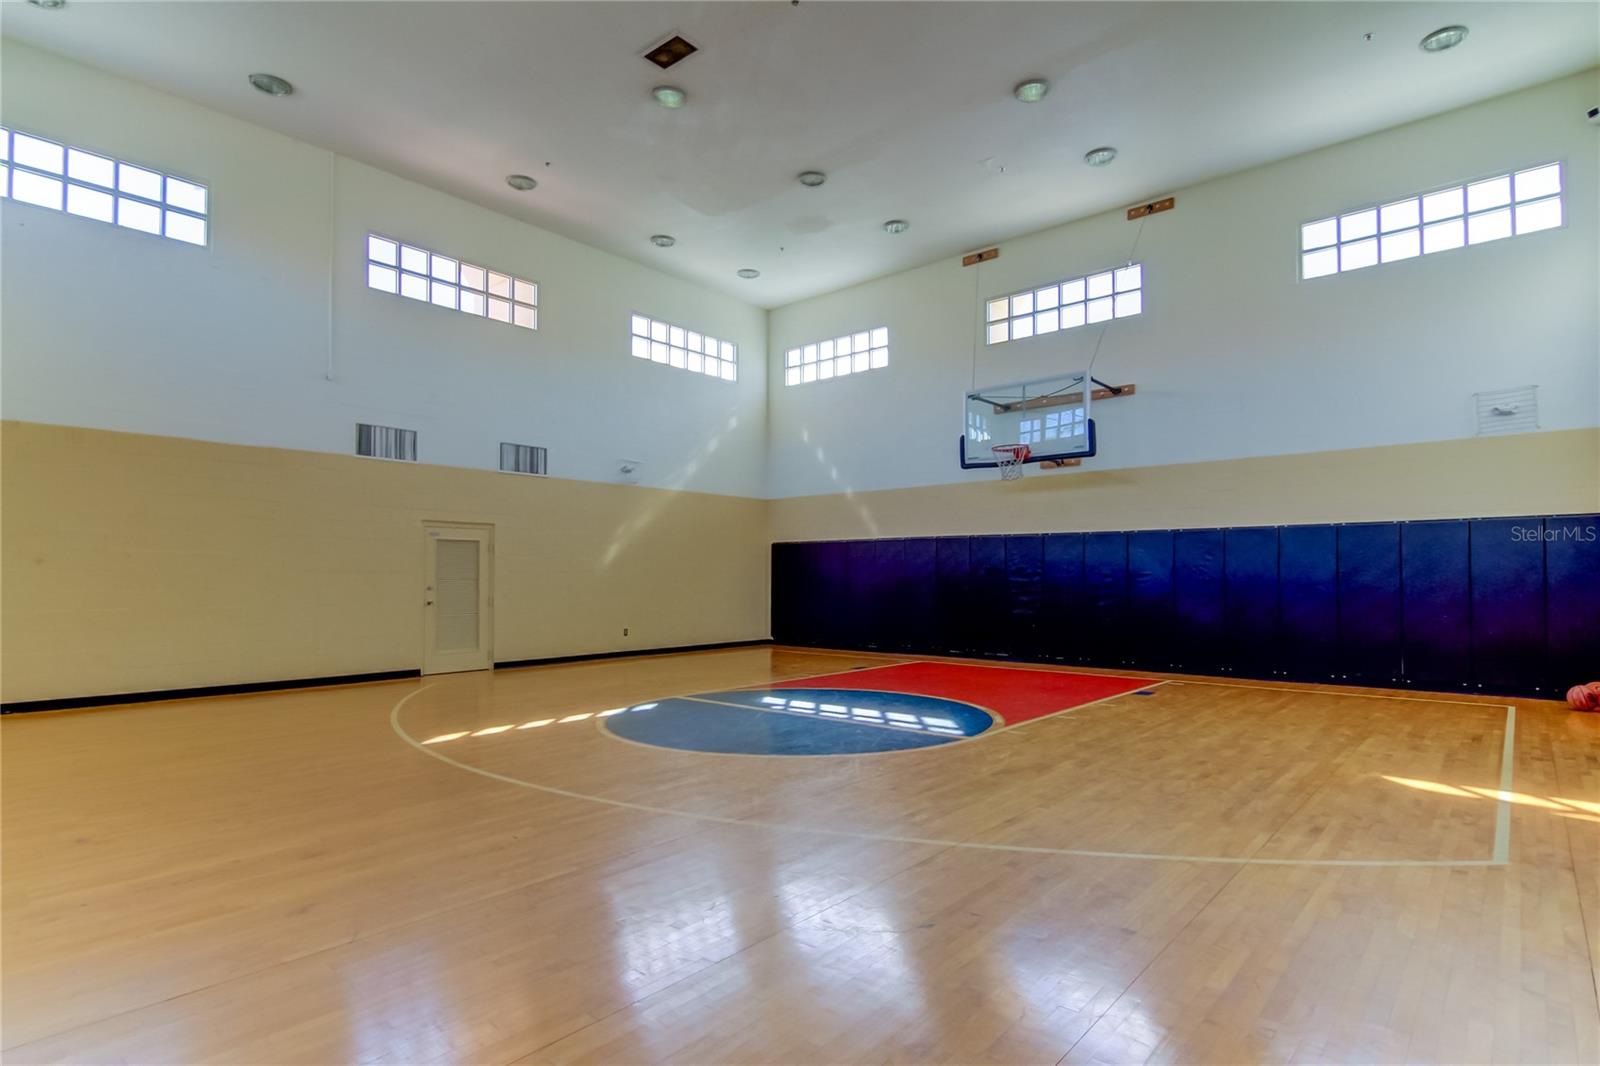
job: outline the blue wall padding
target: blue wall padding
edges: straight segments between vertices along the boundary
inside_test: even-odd
[[[1600,514],[1550,517],[1544,520],[1545,533],[1547,676],[1558,694],[1577,684],[1600,680]]]
[[[971,612],[968,605],[969,537],[941,537],[936,540],[936,568],[940,627],[939,638],[935,644],[935,650],[950,654],[965,654],[972,651],[969,636],[973,628]]]
[[[872,643],[872,637],[880,628],[875,616],[878,605],[884,602],[881,590],[882,575],[877,566],[877,544],[872,541],[846,542],[847,568],[847,592],[836,624],[846,647],[855,648],[869,648]]]
[[[1449,521],[1409,523],[1402,528],[1403,620],[1406,681],[1431,688],[1469,688],[1471,683],[1470,578],[1469,525],[1466,521]]]
[[[796,643],[802,634],[795,624],[795,610],[792,590],[798,568],[795,558],[800,552],[800,546],[792,543],[777,543],[772,546],[771,561],[771,622],[773,639],[779,643]]]
[[[1545,592],[1543,522],[1538,520],[1486,519],[1470,523],[1471,658],[1474,687],[1487,691],[1514,691],[1536,686],[1545,669]]]
[[[932,646],[938,634],[936,567],[936,541],[932,538],[912,538],[903,542],[905,559],[904,580],[901,588],[899,614],[903,635],[900,651],[926,650]]]
[[[973,648],[980,654],[988,656],[1002,656],[1008,639],[1005,629],[1010,623],[1010,608],[1005,555],[1005,538],[1001,536],[973,536],[969,543],[969,602],[983,605],[983,614],[968,634]]]
[[[995,535],[776,544],[772,553],[773,634],[784,643],[917,654],[954,654],[1154,670],[1559,697],[1573,684],[1600,679],[1600,515],[1195,530]]]
[[[1140,639],[1129,644],[1128,660],[1133,665],[1150,669],[1172,669],[1173,556],[1174,540],[1172,531],[1139,531],[1127,534],[1127,622],[1130,632],[1141,634]]]
[[[788,578],[778,569],[784,564],[775,552],[773,560],[773,574],[775,582],[788,585],[789,589],[786,598],[790,612],[787,620],[774,619],[774,625],[789,634],[788,640],[802,644],[815,644],[820,642],[822,631],[818,623],[818,612],[821,562],[827,544],[812,542],[788,545],[795,550],[786,557],[787,565],[793,566],[796,572]]]
[[[905,541],[896,539],[871,542],[875,548],[874,558],[875,574],[867,582],[875,601],[871,609],[872,629],[864,634],[863,646],[873,650],[894,651],[903,650],[906,639],[907,615],[905,608]]]
[[[1042,539],[1041,611],[1045,621],[1041,629],[1041,658],[1063,662],[1089,662],[1085,645],[1088,613],[1084,589],[1083,563],[1084,555],[1084,535],[1080,533],[1046,534]]]
[[[1279,531],[1278,640],[1277,659],[1283,676],[1306,681],[1334,681],[1338,675],[1337,531],[1332,525],[1282,527]]]
[[[851,588],[849,568],[849,543],[841,542],[827,545],[819,563],[819,598],[815,608],[819,627],[833,643],[843,647],[855,647],[855,635],[848,619],[854,597]]]
[[[1400,553],[1400,526],[1392,522],[1338,526],[1339,655],[1341,679],[1356,683],[1395,685],[1402,680],[1402,623]]]
[[[1223,647],[1224,535],[1221,530],[1185,530],[1174,533],[1172,656],[1175,670],[1214,674],[1221,669]]]
[[[1278,530],[1274,527],[1257,527],[1225,530],[1225,575],[1223,672],[1255,677],[1270,677],[1281,673],[1276,657],[1277,637]]]
[[[1042,605],[1042,536],[1035,534],[1006,535],[1004,548],[1010,621],[1000,635],[1001,650],[997,654],[1028,659],[1038,658],[1041,648],[1040,641],[1043,630]]]
[[[1085,643],[1091,662],[1114,666],[1126,665],[1131,657],[1131,642],[1126,631],[1127,534],[1101,532],[1085,534],[1084,575],[1088,618],[1093,621],[1085,631]]]

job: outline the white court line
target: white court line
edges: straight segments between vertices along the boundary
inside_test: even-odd
[[[491,780],[547,794],[651,814],[686,818],[710,823],[803,833],[838,838],[947,848],[951,847],[995,852],[1230,865],[1396,868],[1438,867],[1484,867],[1505,864],[1494,860],[1272,859],[1110,851],[1004,844],[869,833],[727,817],[619,800],[531,782],[460,762],[416,740],[400,724],[400,712],[407,702],[436,685],[424,685],[396,702],[389,716],[392,731],[415,750],[456,768]],[[1508,780],[1503,770],[1502,781]]]
[[[991,730],[976,736],[984,736],[1006,732],[1038,722],[1059,717],[1125,697],[1130,696],[1144,689],[1154,689],[1170,682],[1158,680],[1148,684],[1143,684],[1136,689],[1132,689],[1062,709],[1020,722],[1008,724],[999,729]],[[1114,677],[1117,675],[1095,675],[1094,676]]]
[[[1493,856],[1495,865],[1508,865],[1510,856],[1510,837],[1511,807],[1510,796],[1512,789],[1514,758],[1515,707],[1507,704],[1502,755],[1499,804],[1497,809]]]

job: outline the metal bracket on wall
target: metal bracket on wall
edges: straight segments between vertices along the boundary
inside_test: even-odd
[[[1173,209],[1175,205],[1175,197],[1167,197],[1138,206],[1127,209],[1127,220],[1132,221],[1157,213],[1161,213]]]

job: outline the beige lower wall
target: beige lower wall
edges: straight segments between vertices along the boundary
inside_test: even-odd
[[[496,537],[495,657],[504,660],[765,638],[768,634],[769,543],[779,540],[1003,532],[1129,529],[1557,513],[1600,510],[1600,429],[1123,470],[1031,473],[1020,484],[995,481],[768,501],[15,422],[0,423],[0,698],[6,702],[417,668],[421,659],[422,522],[432,520],[493,523]]]
[[[421,660],[423,521],[491,522],[496,528],[495,657],[502,660],[763,638],[769,633],[767,501],[6,421],[0,436],[0,699],[17,701],[417,668]]]
[[[774,541],[952,534],[1148,529],[1546,514],[1600,511],[1600,428],[1129,469],[1044,472],[1033,466],[1021,482],[986,481],[860,493],[789,498],[772,501],[771,528]]]

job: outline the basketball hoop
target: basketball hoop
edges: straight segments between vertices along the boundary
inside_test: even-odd
[[[1003,481],[1020,480],[1024,475],[1024,463],[1031,455],[1031,448],[1025,444],[993,446],[991,450]]]

